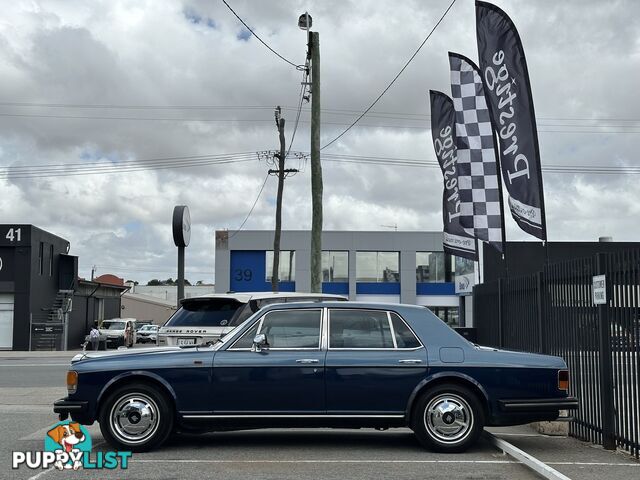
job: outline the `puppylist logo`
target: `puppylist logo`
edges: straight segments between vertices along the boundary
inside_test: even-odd
[[[92,444],[90,435],[86,428],[78,423],[69,421],[63,421],[56,424],[48,430],[44,440],[44,451],[12,451],[12,468],[17,469],[24,465],[31,469],[47,469],[53,466],[60,470],[70,469],[74,470],[85,469],[105,469],[128,468],[128,462],[133,453],[129,451],[123,451],[91,452]]]

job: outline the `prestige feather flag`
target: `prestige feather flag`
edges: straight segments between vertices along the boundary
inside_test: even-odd
[[[460,224],[461,213],[460,208],[461,204],[458,185],[457,160],[455,141],[455,113],[452,100],[446,94],[430,89],[431,129],[433,142],[436,155],[444,177],[443,206],[443,214],[444,232],[443,245],[445,253],[477,261],[478,257],[477,250],[477,242],[472,234],[468,233]]]
[[[509,196],[508,201],[512,216],[522,230],[542,240],[547,239],[540,157],[535,116],[527,65],[519,34],[510,18],[499,8],[486,2],[476,1],[476,21],[479,62],[485,86],[485,92],[490,109],[493,125],[498,133],[502,174]]]
[[[458,186],[460,197],[460,224],[476,238],[487,242],[502,253],[504,249],[504,231],[501,182],[499,177],[495,138],[485,97],[483,83],[477,66],[469,59],[461,55],[449,52],[449,58],[451,77],[451,87],[455,116],[455,142],[457,154]]]

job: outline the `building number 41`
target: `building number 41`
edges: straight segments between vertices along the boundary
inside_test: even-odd
[[[5,237],[7,239],[11,242],[15,241],[20,242],[21,240],[21,228],[10,228],[7,233]]]

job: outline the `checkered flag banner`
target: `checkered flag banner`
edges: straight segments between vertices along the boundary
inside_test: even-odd
[[[495,138],[485,97],[483,84],[478,67],[466,57],[449,52],[452,97],[455,111],[456,140],[458,175],[458,184],[461,204],[460,209],[461,213],[460,224],[476,238],[487,242],[499,251],[503,252],[504,231],[502,209],[501,183],[498,174],[498,165]]]
[[[460,199],[458,183],[456,150],[455,145],[455,113],[452,100],[448,96],[441,92],[430,90],[431,133],[435,152],[443,174],[443,250],[447,253],[475,261],[478,261],[477,246],[477,240],[460,225]]]

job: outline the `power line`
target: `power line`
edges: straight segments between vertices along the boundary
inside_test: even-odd
[[[182,160],[194,160],[224,158],[238,158],[250,156],[255,156],[255,152],[236,152],[238,153],[220,154],[196,155],[183,156],[163,157],[140,159],[121,160],[117,162],[106,160],[91,162],[84,162],[53,164],[45,164],[29,166],[18,165],[16,166],[0,167],[1,168],[9,168],[13,171],[17,171],[35,169],[39,170],[61,167],[59,168],[80,167],[89,167],[106,165],[109,166],[117,166],[131,164],[140,164]]]
[[[281,59],[292,66],[298,69],[300,66],[294,63],[283,56],[276,51],[260,38],[247,24],[233,9],[227,2],[226,0],[222,0],[222,1],[238,20],[244,25],[247,30],[267,48],[273,53]]]
[[[299,123],[303,104],[305,98],[305,94],[307,85],[308,69],[307,70],[308,62],[305,65],[301,87],[296,118],[293,131],[292,132],[291,140],[285,156],[285,158],[289,156],[295,137]]]
[[[27,102],[0,102],[0,106],[4,106],[24,108],[36,107],[37,108],[55,108],[90,109],[117,109],[140,110],[213,110],[243,110],[247,109],[264,110],[268,110],[273,108],[265,105],[166,105],[119,104],[88,104],[66,103],[49,103]]]
[[[273,107],[264,105],[146,105],[124,104],[84,104],[62,103],[14,102],[0,102],[0,106],[24,108],[56,108],[79,109],[114,109],[137,110],[262,110],[271,111]],[[539,120],[594,122],[631,122],[636,123],[640,122],[640,118],[598,117],[569,117],[537,116]],[[371,118],[402,119],[419,121],[431,119],[429,114],[405,112],[391,112],[371,110],[366,115]],[[353,116],[363,114],[362,110],[351,109],[323,108],[322,112],[330,115]],[[216,119],[149,118],[152,120],[216,121]],[[101,117],[95,116],[89,118],[104,119],[128,119],[137,120],[137,117]],[[282,110],[297,111],[298,106],[282,106]],[[243,121],[240,119],[221,119],[221,121]],[[52,116],[52,118],[68,118],[65,116]],[[311,110],[303,108],[302,112],[307,113]],[[615,126],[626,127],[624,124]],[[6,116],[15,114],[2,114]],[[83,119],[86,117],[77,117]]]
[[[247,162],[256,160],[253,158],[232,158],[228,159],[224,159],[202,160],[187,162],[166,163],[158,165],[144,165],[138,166],[134,165],[122,167],[118,167],[117,164],[110,168],[99,167],[101,168],[78,169],[67,171],[63,169],[52,171],[45,171],[41,172],[34,168],[34,170],[29,172],[18,172],[14,174],[9,170],[5,172],[0,172],[0,179],[40,178],[65,177],[69,176],[90,175],[115,174],[145,171],[152,171],[168,169],[177,169],[202,166],[218,165]]]
[[[323,161],[342,163],[367,164],[374,165],[384,165],[394,167],[400,166],[413,167],[439,168],[438,162],[434,161],[415,159],[392,157],[360,156],[354,155],[327,154],[323,154]],[[640,166],[599,166],[577,165],[543,165],[542,170],[550,173],[599,174],[613,175],[628,174],[640,174]]]
[[[417,49],[398,73],[380,94],[366,110],[350,125],[341,133],[327,144],[319,149],[323,150],[334,143],[344,135],[369,112],[378,102],[382,97],[391,87],[417,55],[443,20],[457,0],[453,0],[443,14],[429,33]]]
[[[233,238],[238,232],[240,232],[251,215],[256,206],[265,186],[270,175],[268,174],[267,174],[261,187],[252,206],[247,215],[237,230],[234,231],[229,237],[229,238]]]
[[[164,121],[187,122],[218,122],[241,123],[269,123],[273,120],[261,119],[232,119],[188,118],[144,117],[89,116],[71,115],[22,114],[21,114],[0,113],[0,117],[54,118],[59,119],[106,120],[143,121]],[[540,123],[539,126],[568,127],[575,128],[571,130],[543,129],[537,131],[544,133],[575,133],[598,134],[609,134],[640,133],[640,130],[575,130],[576,127],[583,128],[636,128],[640,128],[640,125],[588,125],[550,124]],[[400,125],[378,124],[361,124],[338,122],[322,122],[322,125],[343,126],[348,125],[348,129],[355,127],[368,128],[402,129],[419,130],[429,130],[428,125]],[[298,123],[309,123],[309,121],[297,119]]]

